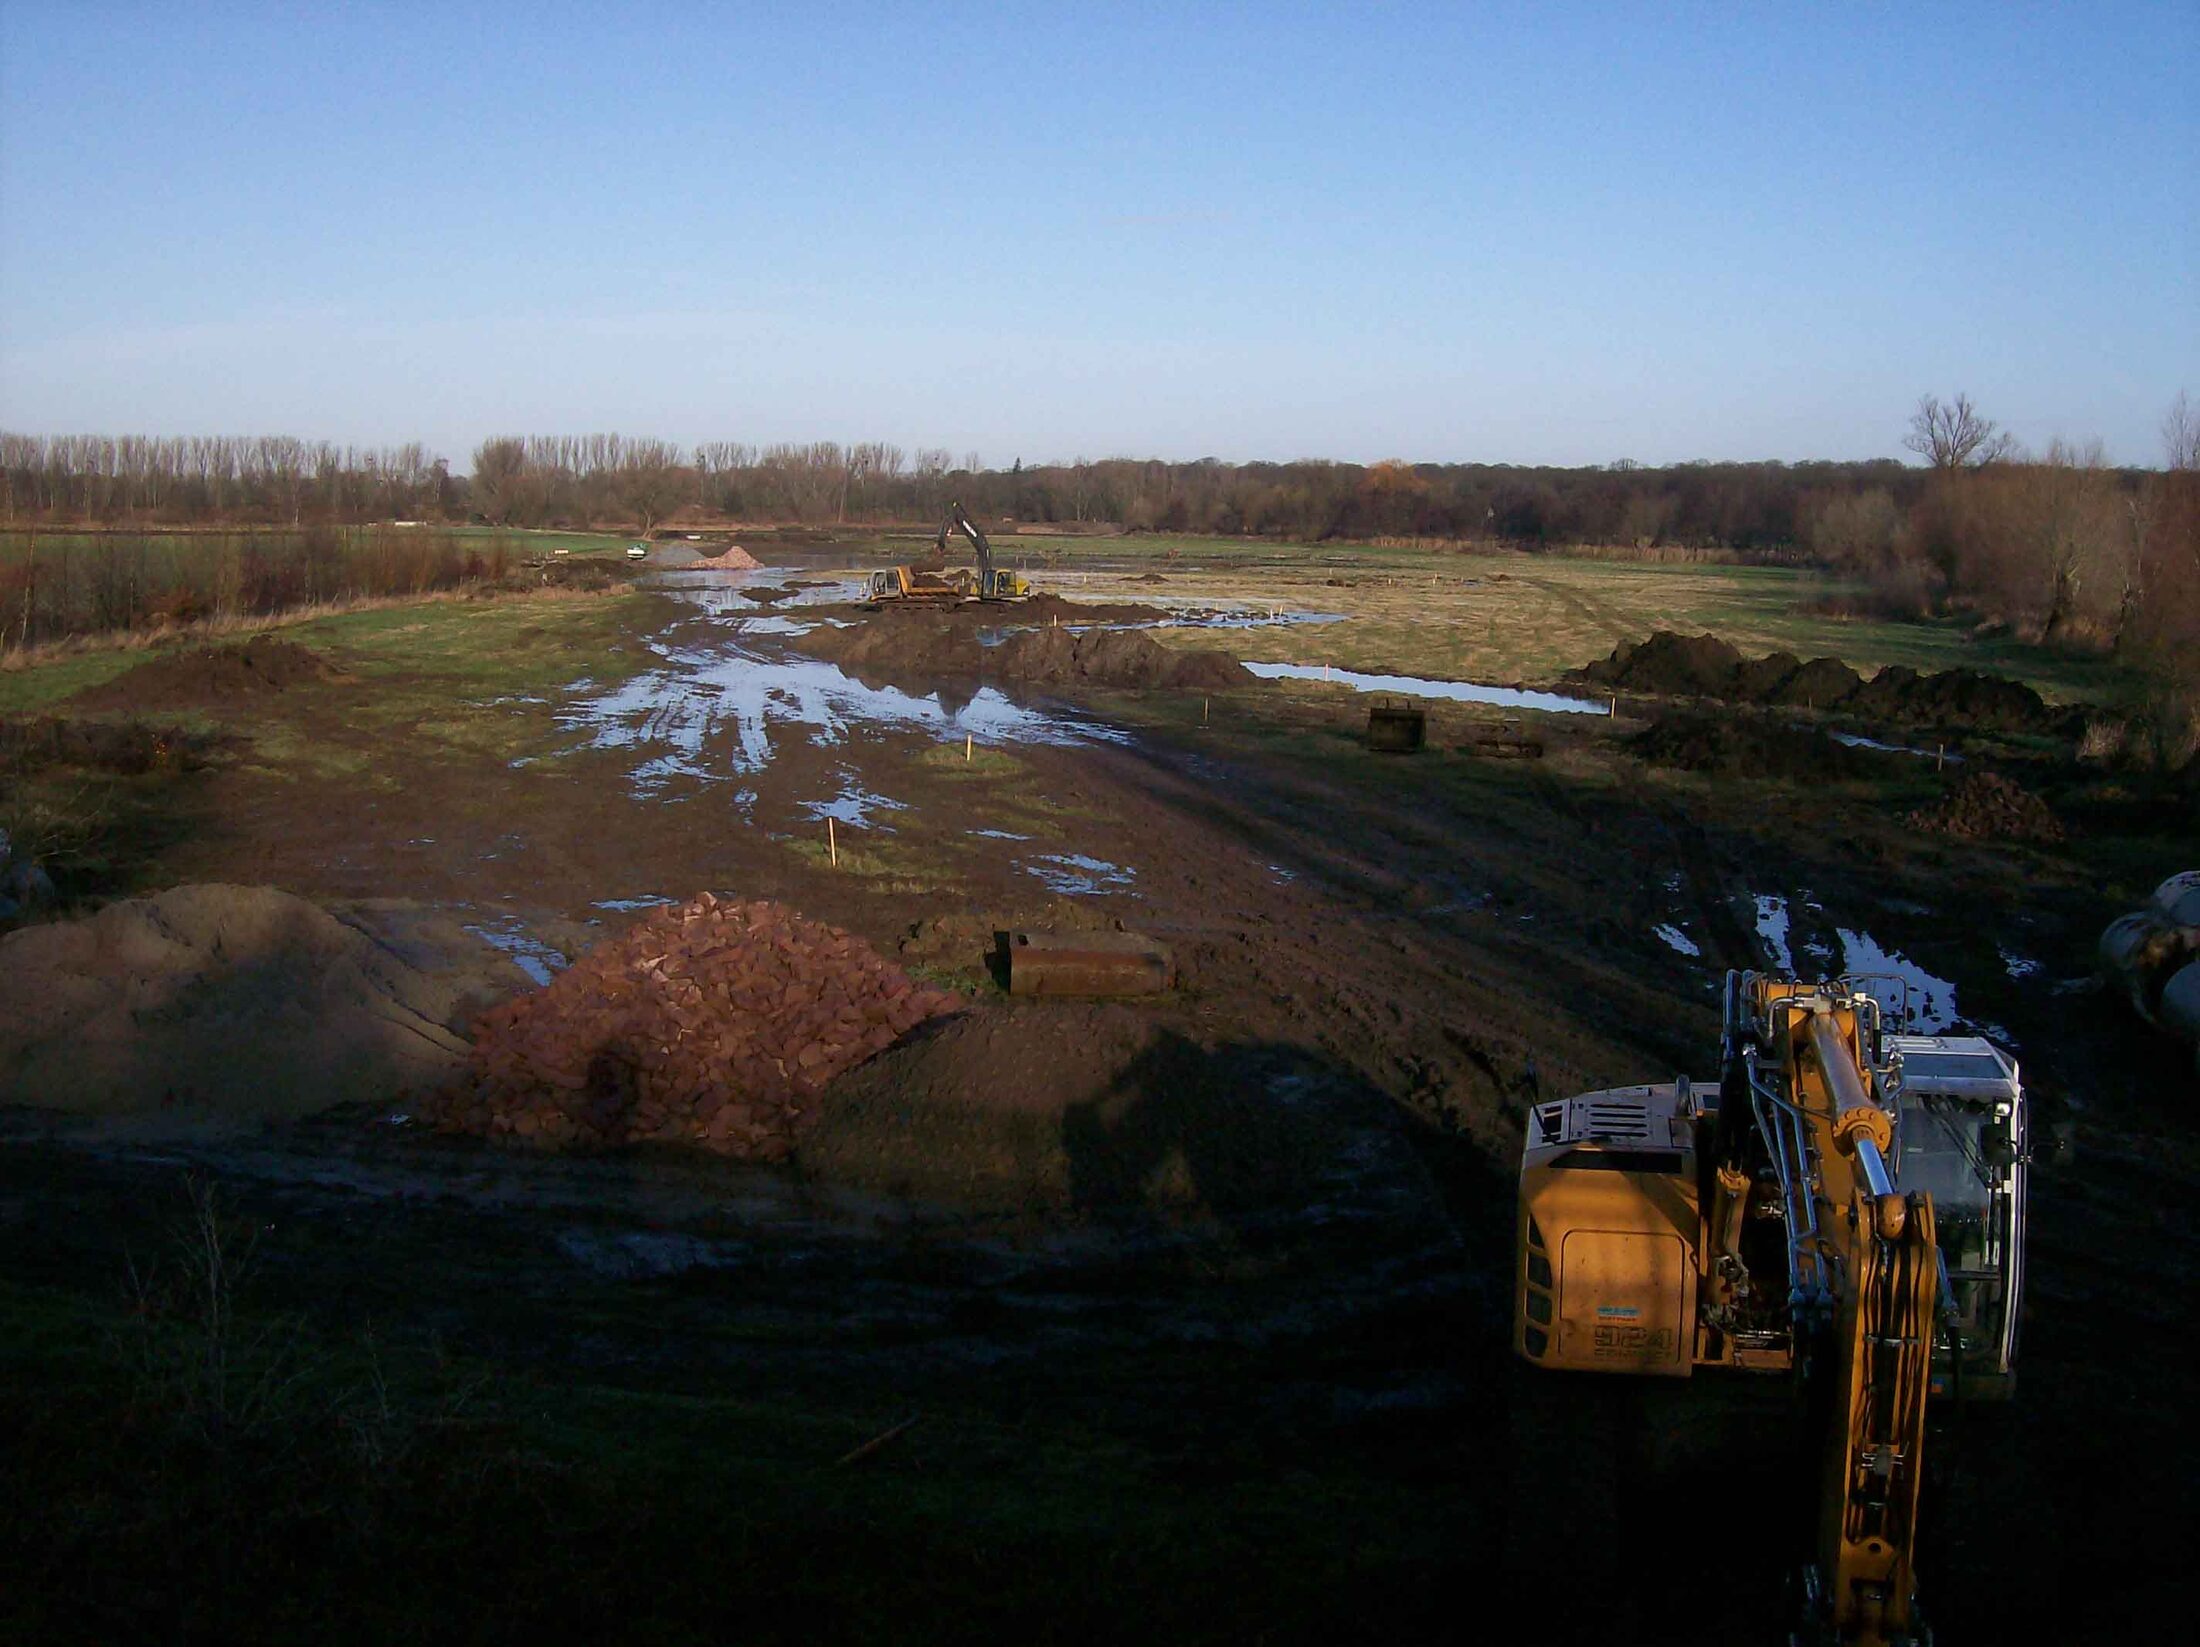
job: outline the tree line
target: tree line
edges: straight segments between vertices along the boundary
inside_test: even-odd
[[[1971,609],[2057,644],[2139,649],[2200,629],[2200,543],[2193,521],[2197,416],[2182,395],[2165,422],[2162,469],[2113,467],[2098,446],[2059,441],[2029,454],[1961,394],[1920,400],[1904,441],[1923,464],[1890,460],[1552,467],[1470,463],[1176,462],[1122,458],[986,468],[976,455],[874,442],[693,445],[619,435],[493,437],[477,447],[466,475],[420,444],[360,449],[288,438],[0,437],[0,525],[348,526],[390,520],[650,531],[669,521],[832,526],[933,523],[953,498],[986,523],[1261,537],[1300,542],[1404,540],[1707,554],[1818,563],[1846,575],[1868,606],[1895,616]]]

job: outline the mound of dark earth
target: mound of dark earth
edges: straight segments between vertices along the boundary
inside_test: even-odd
[[[992,652],[990,672],[1001,678],[1047,684],[1077,683],[1121,688],[1191,690],[1223,689],[1249,684],[1252,678],[1238,663],[1220,652],[1171,649],[1140,632],[1120,630],[1077,631],[1049,628],[1013,634]]]
[[[24,775],[59,768],[137,776],[157,770],[190,771],[206,767],[225,740],[221,735],[135,720],[117,722],[45,716],[0,720],[0,775]]]
[[[1883,770],[1883,763],[1896,757],[1844,745],[1818,728],[1789,726],[1747,715],[1719,716],[1680,712],[1666,715],[1624,742],[1633,753],[1649,764],[1723,776],[1760,777],[1790,780],[1870,778]]]
[[[795,1154],[800,1167],[819,1178],[884,1194],[990,1211],[1103,1216],[1140,1209],[1221,1218],[1243,1231],[1272,1218],[1423,1222],[1439,1233],[1442,1223],[1393,1102],[1300,1048],[1223,1039],[1148,1007],[1100,1002],[993,1003],[932,1026],[842,1077],[825,1093],[821,1118]]]
[[[2053,844],[2065,839],[2065,830],[2043,799],[1998,773],[1978,772],[1969,775],[1936,806],[1911,813],[1905,821],[1923,831],[1969,840],[2000,839]]]
[[[1621,643],[1609,657],[1575,672],[1575,676],[1612,690],[1663,696],[1711,698],[1729,702],[1834,710],[1879,722],[1995,732],[2061,735],[2069,730],[2070,713],[2050,706],[2023,683],[1962,669],[1924,675],[1905,666],[1889,666],[1868,680],[1836,658],[1805,661],[1783,651],[1748,660],[1731,643],[1711,634],[1692,636],[1661,630],[1641,643]]]
[[[887,608],[846,628],[818,627],[798,644],[856,674],[893,681],[975,678],[1034,685],[1080,685],[1136,689],[1217,690],[1252,684],[1252,677],[1224,653],[1170,648],[1135,630],[1024,624],[1027,606],[1014,607],[1016,625],[994,646],[985,645],[985,631],[1007,627],[1001,607],[969,606],[928,609]]]
[[[299,685],[350,679],[321,655],[295,643],[261,635],[241,644],[167,651],[121,675],[75,695],[70,701],[73,707],[97,709],[146,709],[187,707],[267,695]]]

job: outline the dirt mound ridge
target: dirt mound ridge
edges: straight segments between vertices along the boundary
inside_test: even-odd
[[[1957,727],[2000,732],[2061,733],[2069,718],[2021,683],[1963,668],[1925,675],[1905,666],[1888,666],[1868,681],[1836,658],[1801,659],[1781,651],[1751,661],[1720,637],[1659,631],[1643,642],[1619,644],[1609,657],[1575,671],[1576,676],[1611,689],[1655,695],[1705,697],[1731,702],[1836,709],[1866,718],[1912,725]]]
[[[999,607],[974,608],[989,615],[974,620],[970,606],[927,610],[887,609],[847,629],[819,628],[800,640],[804,649],[828,658],[852,672],[887,679],[930,681],[943,677],[989,678],[1033,685],[1081,685],[1119,688],[1217,690],[1254,683],[1237,662],[1219,651],[1171,649],[1141,631],[1040,626],[1014,629],[994,647],[982,644],[979,629],[1004,624]]]
[[[86,919],[31,926],[0,938],[0,1101],[86,1113],[129,1115],[172,1109],[225,1116],[290,1117],[348,1102],[388,1101],[404,1088],[439,1085],[462,1067],[466,1043],[445,1026],[465,1005],[454,982],[424,972],[313,903],[273,888],[202,884],[113,904]]]
[[[1138,1209],[1242,1216],[1280,1208],[1296,1219],[1312,1206],[1351,1204],[1415,1181],[1394,1104],[1299,1048],[1223,1041],[1146,1006],[1058,1000],[986,1003],[850,1072],[832,1086],[820,1125],[800,1143],[796,1159],[819,1178],[877,1193],[1000,1212],[1108,1215]]]
[[[26,774],[62,767],[138,776],[158,769],[188,771],[203,768],[226,740],[219,735],[138,721],[82,720],[47,716],[0,721],[0,775]]]
[[[1140,632],[1119,630],[1074,631],[1049,627],[1012,635],[992,652],[992,671],[1002,678],[1041,683],[1078,683],[1121,688],[1172,689],[1219,689],[1249,684],[1252,678],[1237,662],[1218,652],[1175,650]]]
[[[293,642],[259,635],[241,644],[170,651],[70,699],[72,706],[97,709],[118,708],[140,709],[185,707],[272,694],[300,684],[350,679],[321,655]]]
[[[1867,778],[1877,774],[1888,757],[1845,745],[1818,729],[1787,726],[1749,716],[1720,716],[1673,713],[1626,740],[1627,747],[1649,764],[1720,775],[1790,780]]]
[[[419,1112],[442,1130],[560,1145],[613,1146],[646,1139],[689,1144],[740,1158],[779,1160],[817,1117],[816,1094],[837,1076],[889,1046],[917,1024],[962,1006],[953,994],[919,987],[861,940],[768,902],[723,902],[707,892],[677,908],[659,908],[620,937],[591,950],[544,988],[500,1004],[481,1016],[465,1077],[422,1104]]]
[[[1912,827],[1932,833],[1970,840],[2002,839],[2038,843],[2056,843],[2066,839],[2064,828],[2043,799],[1997,773],[1974,772],[1936,806],[1910,813],[1906,820]]]

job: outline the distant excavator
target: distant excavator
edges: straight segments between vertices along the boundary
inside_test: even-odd
[[[873,574],[868,585],[869,600],[946,604],[965,601],[1000,602],[1025,598],[1032,592],[1028,581],[1019,572],[994,566],[990,544],[982,531],[970,520],[959,502],[953,502],[937,533],[930,566],[899,565]],[[972,544],[978,563],[975,572],[966,567],[943,570],[950,536],[959,530]]]

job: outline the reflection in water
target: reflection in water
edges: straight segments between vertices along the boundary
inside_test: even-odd
[[[1243,666],[1256,677],[1336,682],[1363,692],[1386,692],[1523,709],[1604,716],[1610,713],[1607,702],[1581,699],[1548,692],[1482,685],[1476,683],[1383,674],[1370,674],[1322,666],[1248,661]]]

